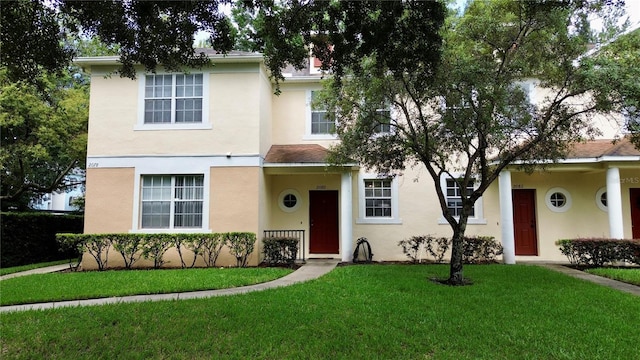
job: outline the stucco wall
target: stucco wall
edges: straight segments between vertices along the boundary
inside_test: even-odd
[[[85,215],[85,222],[84,233],[128,233],[131,229],[131,222],[133,207],[133,198],[134,168],[108,168],[94,169],[88,168],[86,174],[86,192]]]
[[[105,78],[106,69],[96,67],[92,75],[88,156],[117,155],[138,155],[161,154],[181,155],[224,154],[230,152],[234,154],[258,154],[260,141],[260,110],[260,83],[264,81],[260,72],[258,64],[227,65],[219,64],[206,74],[209,79],[209,115],[210,129],[172,130],[170,126],[165,130],[143,130],[138,124],[139,108],[142,104],[139,95],[140,86],[138,82],[144,81],[144,74],[140,74],[137,80],[124,79],[116,76]]]

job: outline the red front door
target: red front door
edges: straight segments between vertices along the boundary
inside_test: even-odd
[[[631,218],[632,230],[632,235],[633,239],[640,239],[640,188],[631,188],[630,191]]]
[[[310,238],[309,249],[310,253],[323,254],[339,254],[339,248],[338,196],[338,191],[310,191],[310,214],[309,218],[310,224]]]
[[[516,189],[512,191],[513,207],[514,234],[515,242],[515,255],[538,255],[537,242],[536,220],[535,213],[535,190],[531,189]]]

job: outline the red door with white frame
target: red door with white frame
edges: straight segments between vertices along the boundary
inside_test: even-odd
[[[312,254],[339,254],[339,217],[338,212],[339,210],[338,191],[310,191],[309,195],[310,200],[309,203],[310,208],[309,215],[310,226],[309,251]]]
[[[631,213],[632,235],[633,239],[640,239],[640,188],[630,188],[630,203]]]
[[[514,230],[515,255],[538,255],[537,238],[537,230],[535,204],[535,189],[512,189],[513,212]]]

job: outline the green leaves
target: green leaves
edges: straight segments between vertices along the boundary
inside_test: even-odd
[[[86,157],[86,137],[89,105],[88,86],[78,82],[67,72],[62,76],[45,74],[35,81],[40,85],[24,81],[10,81],[5,68],[0,73],[0,131],[3,145],[0,151],[0,165],[1,195],[3,207],[12,206],[24,207],[31,196],[64,188],[64,176],[75,168],[82,168]]]

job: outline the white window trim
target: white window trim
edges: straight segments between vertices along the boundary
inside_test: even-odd
[[[368,173],[360,173],[358,177],[358,198],[359,208],[358,217],[356,221],[357,224],[402,224],[402,220],[399,216],[399,198],[398,181],[397,177],[391,178]],[[366,209],[365,188],[364,184],[366,180],[372,180],[375,179],[391,179],[391,209],[392,217],[366,217]]]
[[[306,91],[306,107],[305,130],[305,135],[303,136],[303,140],[337,140],[337,134],[312,134],[312,127],[311,122],[312,124],[312,109],[311,105],[312,101],[312,92],[316,91],[320,91],[322,89],[311,89]]]
[[[210,165],[205,161],[199,161],[199,159],[191,158],[186,162],[184,158],[160,159],[151,159],[136,166],[135,171],[133,194],[133,204],[132,225],[130,233],[212,233],[209,223],[210,195]],[[141,228],[140,218],[141,214],[141,190],[142,192],[141,180],[143,175],[203,175],[203,191],[202,228],[161,228],[157,229],[145,228]]]
[[[135,131],[158,130],[193,130],[212,129],[212,125],[210,121],[210,116],[209,112],[210,108],[210,93],[209,86],[210,72],[204,71],[195,71],[188,74],[202,74],[203,76],[202,114],[203,118],[201,123],[161,123],[145,124],[144,121],[145,110],[144,106],[145,100],[145,89],[146,75],[175,75],[178,73],[158,73],[154,74],[150,73],[144,73],[139,75],[138,86],[138,119],[134,129]],[[175,92],[175,83],[172,87],[172,92]],[[175,81],[175,76],[173,76],[173,81]]]
[[[602,187],[596,192],[595,199],[596,204],[599,209],[605,212],[608,212],[608,205],[606,206],[600,201],[603,194],[607,192],[607,191],[606,187]]]
[[[568,211],[572,205],[572,198],[570,194],[566,189],[559,187],[555,187],[548,190],[545,195],[545,203],[548,209],[553,212],[560,213]],[[564,205],[560,207],[554,206],[551,201],[551,196],[555,193],[560,193],[565,196],[566,201]]]
[[[470,216],[467,221],[467,224],[472,225],[486,225],[487,221],[483,213],[483,195],[474,203],[474,216],[472,217]],[[440,177],[440,186],[446,197],[446,191],[447,187],[446,180],[451,178],[445,175]],[[449,224],[446,219],[442,214],[438,220],[438,225],[447,225]],[[460,177],[464,174],[458,174],[454,173],[452,177]],[[457,220],[459,219],[458,215],[453,217]]]
[[[278,197],[278,203],[279,207],[283,212],[288,213],[292,213],[298,210],[302,205],[302,198],[300,194],[297,190],[293,189],[286,189],[281,192]],[[296,205],[290,208],[286,207],[284,204],[284,200],[285,196],[290,194],[296,196]]]

